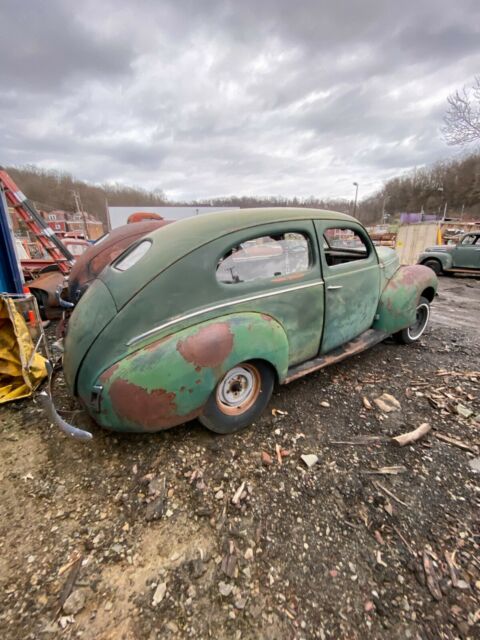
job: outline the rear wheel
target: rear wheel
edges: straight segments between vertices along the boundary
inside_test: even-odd
[[[428,299],[422,296],[419,300],[416,311],[416,316],[415,321],[411,326],[404,329],[396,334],[395,335],[396,340],[402,344],[410,344],[417,341],[423,334],[427,326],[430,314],[430,303]]]
[[[262,361],[250,361],[241,363],[228,371],[218,383],[208,400],[199,419],[202,424],[213,432],[223,434],[233,433],[247,427],[260,416],[266,407],[272,394],[275,380],[272,368],[266,363]]]
[[[442,274],[443,273],[443,269],[441,264],[439,260],[433,259],[427,259],[429,260],[425,260],[422,264],[425,266],[429,267],[437,276]]]

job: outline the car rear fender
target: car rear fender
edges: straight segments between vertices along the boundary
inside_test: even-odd
[[[288,339],[282,326],[270,316],[258,313],[238,313],[224,316],[195,325],[151,343],[130,354],[100,374],[91,386],[80,390],[82,399],[89,408],[94,419],[103,426],[126,431],[155,431],[183,423],[199,415],[203,406],[219,380],[229,369],[243,361],[258,359],[266,361],[271,365],[280,381],[285,378],[288,366]],[[91,395],[91,389],[101,389],[100,403],[97,395]]]
[[[428,298],[432,299],[437,289],[438,281],[433,271],[427,267],[418,265],[401,266],[390,280],[382,292],[374,321],[373,328],[391,334],[395,333],[411,325],[415,321],[416,309],[420,296],[425,292]]]

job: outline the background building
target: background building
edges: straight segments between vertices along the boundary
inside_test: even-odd
[[[84,236],[86,235],[87,239],[94,240],[100,238],[104,233],[104,228],[103,223],[87,212],[70,212],[62,210],[55,210],[50,212],[40,211],[41,214],[55,234],[62,238],[66,234],[76,234]]]
[[[134,207],[122,207],[118,206],[108,207],[109,222],[111,229],[127,224],[128,217],[132,214],[140,211],[147,213],[155,213],[166,219],[177,220],[203,214],[222,211],[236,210],[240,207],[220,207],[208,206],[186,207],[161,206],[149,207],[144,207],[139,205]]]

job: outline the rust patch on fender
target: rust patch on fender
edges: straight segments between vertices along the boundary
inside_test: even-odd
[[[104,384],[108,383],[108,382],[119,367],[119,363],[116,363],[106,370],[100,375],[99,380],[102,384]]]
[[[405,268],[400,270],[400,279],[403,284],[410,285],[416,285],[424,272],[424,267],[421,265],[410,265]]]
[[[180,340],[177,345],[177,349],[184,359],[197,367],[204,367],[213,368],[221,364],[228,356],[231,352],[233,347],[233,336],[227,323],[215,323],[200,329],[194,334],[184,340]]]
[[[169,427],[180,417],[176,415],[175,393],[159,389],[149,391],[139,386],[122,379],[117,379],[112,384],[109,391],[114,410],[119,416],[137,424],[148,430],[154,430]]]

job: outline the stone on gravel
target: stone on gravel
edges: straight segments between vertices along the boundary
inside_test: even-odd
[[[163,599],[166,593],[166,586],[167,588],[166,582],[161,582],[157,587],[155,591],[153,596],[152,603],[153,606],[157,606]]]
[[[146,510],[145,518],[147,522],[153,521],[161,518],[163,515],[165,507],[165,499],[163,495],[160,495],[152,501],[147,505]]]
[[[458,404],[456,407],[456,412],[461,416],[465,418],[469,418],[473,413],[473,411],[462,404]]]
[[[263,451],[262,452],[261,456],[262,464],[265,466],[269,466],[273,464],[272,458],[267,452]]]
[[[302,460],[308,468],[310,468],[317,464],[319,460],[318,456],[314,454],[304,454],[300,456]]]
[[[84,589],[78,589],[73,591],[66,600],[62,607],[65,614],[70,615],[74,615],[80,612],[84,608],[86,599],[86,593]]]
[[[221,581],[220,583],[219,581],[219,591],[222,596],[227,597],[230,595],[233,589],[233,585]]]
[[[469,460],[469,466],[475,471],[476,471],[480,472],[480,457],[479,457]]]

